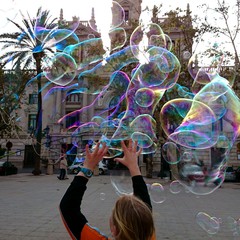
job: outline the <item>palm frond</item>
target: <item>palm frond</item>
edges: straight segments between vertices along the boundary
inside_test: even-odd
[[[0,43],[6,43],[2,45],[1,49],[4,50],[5,50],[10,47],[14,47],[15,43],[16,42],[5,42],[7,43],[0,41]]]
[[[19,35],[21,33],[17,32],[13,32],[15,33],[6,33],[0,34],[0,39],[5,39],[3,38],[10,39],[16,39]]]
[[[8,18],[7,20],[9,21],[17,27],[20,31],[20,32],[24,32],[24,30],[19,24],[12,20]]]
[[[34,62],[36,62],[32,59],[34,58],[28,58],[27,61],[26,61],[24,66],[22,67],[25,69],[30,69],[31,67],[31,70]]]

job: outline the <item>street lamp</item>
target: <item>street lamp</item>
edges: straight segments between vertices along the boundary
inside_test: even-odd
[[[53,163],[51,159],[50,158],[50,153],[51,141],[51,137],[49,133],[50,133],[50,127],[47,125],[45,129],[44,130],[44,131],[46,135],[46,141],[45,145],[48,150],[47,163],[47,173],[48,175],[52,175],[53,173]]]
[[[50,130],[49,126],[47,125],[45,129],[44,129],[47,136],[49,134]]]
[[[6,176],[7,174],[7,172],[9,164],[9,152],[11,149],[13,145],[12,142],[8,141],[6,144],[7,152],[7,163],[5,173]]]
[[[44,130],[46,134],[46,142],[45,146],[48,148],[50,148],[51,144],[51,137],[49,133],[50,131],[49,125],[48,127],[48,124]]]

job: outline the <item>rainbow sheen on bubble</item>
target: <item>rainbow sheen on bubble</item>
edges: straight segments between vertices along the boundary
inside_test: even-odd
[[[213,217],[212,217],[206,213],[202,212],[199,212],[196,216],[196,221],[199,226],[207,233],[210,235],[212,235],[217,234],[220,228],[220,224],[217,218]]]
[[[129,195],[133,194],[132,189],[132,183],[129,171],[127,170],[111,170],[110,173],[110,177],[111,183],[114,189],[119,196],[125,195]]]
[[[166,201],[166,195],[165,190],[162,184],[158,183],[152,183],[149,188],[149,192],[151,200],[155,203],[160,204]]]
[[[47,62],[46,62],[44,67],[43,68],[45,77],[50,81],[58,85],[65,86],[70,83],[72,82],[76,75],[77,66],[75,61],[70,55],[63,53],[58,53]]]

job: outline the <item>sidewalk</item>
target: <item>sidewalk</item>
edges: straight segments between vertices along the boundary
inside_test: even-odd
[[[56,174],[52,175],[46,175],[34,176],[30,173],[19,173],[21,174],[0,177],[1,194],[0,197],[0,240],[63,240],[70,239],[62,223],[58,209],[58,205],[63,195],[74,176],[69,174],[69,180],[59,181]],[[159,179],[146,179],[146,183],[160,182],[165,188],[164,192],[166,200],[162,203],[153,203],[153,210],[156,226],[157,239],[188,240],[203,240],[208,239],[217,240],[240,239],[240,235],[233,237],[237,234],[234,229],[230,229],[228,221],[228,216],[236,219],[240,218],[240,183],[224,183],[222,188],[209,195],[203,196],[197,196],[183,191],[178,194],[172,194],[169,190],[169,182]],[[104,176],[95,176],[89,181],[87,190],[83,201],[82,210],[86,215],[90,223],[98,228],[104,233],[109,234],[108,220],[115,201],[118,197],[114,190],[110,180],[110,175]],[[204,212],[219,219],[220,223],[220,229],[216,234],[212,235],[207,234],[196,222],[195,217],[198,212]]]

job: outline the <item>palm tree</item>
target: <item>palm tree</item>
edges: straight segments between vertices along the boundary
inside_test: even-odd
[[[28,20],[22,13],[22,26],[12,20],[8,19],[9,21],[17,27],[18,31],[13,33],[5,33],[0,35],[0,41],[3,45],[4,53],[0,56],[0,60],[4,66],[11,61],[13,70],[20,67],[23,69],[30,69],[34,68],[37,74],[36,78],[38,90],[37,118],[35,137],[36,137],[36,147],[35,145],[36,153],[35,166],[32,173],[35,175],[41,174],[40,166],[41,154],[42,126],[42,99],[41,88],[42,68],[43,58],[47,58],[49,54],[54,53],[53,45],[50,44],[51,40],[51,34],[53,33],[57,26],[56,18],[50,21],[49,14],[48,10],[43,11],[40,7],[37,12],[36,18],[30,18],[28,13]]]

